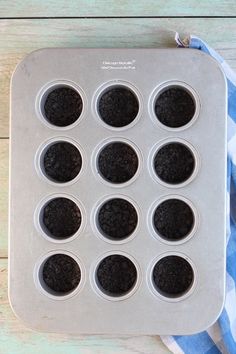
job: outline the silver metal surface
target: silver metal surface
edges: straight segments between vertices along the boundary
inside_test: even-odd
[[[13,76],[11,86],[11,149],[10,194],[9,296],[14,313],[28,326],[39,331],[84,334],[189,334],[201,331],[211,325],[221,312],[224,299],[225,267],[226,159],[226,81],[217,62],[200,51],[179,49],[43,49],[28,55],[18,66]],[[188,201],[193,207],[196,223],[190,236],[180,242],[166,242],[156,235],[151,225],[152,212],[157,203],[169,196],[176,196]],[[123,196],[132,201],[138,212],[138,226],[133,236],[122,242],[112,242],[101,236],[96,225],[96,211],[100,203],[112,196]],[[178,187],[160,182],[153,171],[152,159],[159,146],[167,141],[183,141],[191,148],[196,159],[196,167],[192,178]],[[78,233],[68,240],[60,241],[48,237],[40,227],[39,218],[40,211],[45,202],[53,196],[68,196],[79,203],[82,215],[82,226]],[[112,140],[127,141],[135,148],[139,158],[139,168],[134,178],[127,183],[115,186],[101,178],[97,170],[96,157],[101,146]],[[137,267],[138,278],[135,286],[129,294],[120,298],[112,298],[102,293],[96,284],[95,273],[98,263],[105,255],[115,253],[127,255]],[[190,290],[179,298],[168,298],[158,293],[152,284],[151,271],[157,260],[170,253],[180,255],[189,261],[194,271],[194,281]],[[41,171],[40,155],[46,145],[59,140],[71,141],[79,148],[83,161],[83,167],[77,178],[69,183],[59,184],[48,180]],[[139,101],[139,113],[132,125],[122,128],[113,128],[106,125],[100,118],[97,111],[97,101],[104,89],[114,84],[128,86],[135,92]],[[191,92],[196,104],[195,116],[186,127],[175,129],[166,128],[156,119],[153,107],[156,95],[168,85],[181,85]],[[70,85],[79,92],[83,100],[83,111],[81,117],[71,127],[61,128],[53,126],[44,119],[41,108],[45,99],[45,92],[55,85]],[[82,278],[79,287],[67,295],[58,297],[46,290],[40,281],[42,264],[48,256],[55,253],[65,253],[73,256],[80,266]]]

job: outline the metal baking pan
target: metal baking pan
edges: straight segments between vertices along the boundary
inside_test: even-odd
[[[226,81],[217,62],[200,51],[179,49],[62,49],[44,49],[31,53],[16,68],[11,81],[11,117],[9,295],[13,311],[28,326],[39,331],[82,334],[190,334],[204,330],[214,322],[221,312],[224,300],[225,269],[226,157]]]

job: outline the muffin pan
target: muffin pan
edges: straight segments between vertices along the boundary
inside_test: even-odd
[[[217,63],[201,51],[174,49],[44,49],[32,53],[19,64],[13,75],[11,86],[11,134],[9,288],[10,302],[15,313],[31,328],[48,332],[85,334],[191,334],[205,329],[217,319],[223,306],[225,277],[226,149],[226,81]]]

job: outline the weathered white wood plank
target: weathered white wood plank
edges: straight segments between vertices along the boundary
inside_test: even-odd
[[[7,224],[8,216],[8,143],[9,143],[8,139],[1,139],[0,142],[0,257],[6,257],[7,255],[7,248],[8,222]],[[0,311],[0,318],[1,316],[1,309]],[[1,354],[1,350],[0,348],[0,352]],[[1,344],[0,347],[1,349]]]

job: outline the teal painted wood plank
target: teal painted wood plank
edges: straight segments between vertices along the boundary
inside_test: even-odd
[[[127,0],[115,1],[117,0],[80,0],[76,1],[58,0],[45,1],[37,0],[17,0],[9,2],[2,0],[0,2],[0,17],[53,17],[58,16],[62,17],[73,16],[80,17],[103,16],[162,16],[230,16],[236,13],[236,2],[233,0],[227,0],[223,1],[219,0],[190,0],[185,3],[180,0],[174,0],[170,1],[162,0],[143,0],[139,1]]]
[[[76,47],[172,47],[176,46],[174,39],[175,30],[183,36],[194,34],[200,36],[212,46],[219,50],[224,51],[230,50],[231,55],[234,59],[236,43],[236,20],[233,18],[217,19],[213,18],[209,19],[199,18],[176,18],[156,19],[152,18],[142,19],[65,19],[7,20],[0,20],[0,53],[3,57],[3,61],[7,62],[9,57],[16,54],[21,55],[42,47],[64,47],[62,46]],[[0,66],[0,73],[5,74]]]
[[[32,331],[26,328],[13,314],[9,305],[7,297],[7,259],[0,259],[0,354],[166,354],[170,353],[165,347],[158,336],[119,337],[93,336],[77,336],[49,334],[45,334]]]

